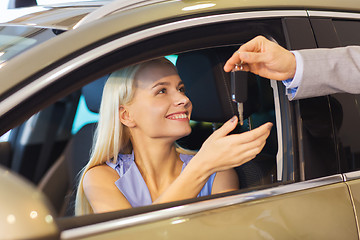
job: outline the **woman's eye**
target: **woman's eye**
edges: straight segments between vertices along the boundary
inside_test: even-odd
[[[184,93],[185,93],[185,87],[180,87],[178,91]]]
[[[159,91],[158,90],[158,94],[162,94],[166,93],[166,89],[164,88],[162,89]]]

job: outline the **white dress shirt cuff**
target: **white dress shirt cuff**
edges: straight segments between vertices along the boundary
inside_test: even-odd
[[[294,78],[283,81],[282,80],[283,83],[286,87],[286,92],[290,99],[294,98],[296,94],[297,89],[301,82],[303,74],[303,68],[304,66],[303,59],[300,53],[296,51],[292,51],[290,52],[294,54],[296,61],[296,71],[294,77]]]

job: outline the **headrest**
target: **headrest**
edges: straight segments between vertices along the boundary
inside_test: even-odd
[[[233,53],[238,48],[230,47],[224,47],[226,48],[200,50],[198,51],[179,54],[176,65],[180,77],[184,83],[187,90],[187,95],[193,104],[192,120],[223,123],[228,120],[233,116],[238,114],[236,104],[231,100],[230,89],[230,73],[224,72],[223,67],[226,61]],[[244,103],[244,118],[246,118],[258,109],[259,105],[258,96],[259,95],[255,75],[252,75],[250,81],[248,81],[248,101]]]
[[[110,75],[105,75],[107,76],[102,77],[95,81],[87,85],[82,88],[82,93],[85,99],[86,104],[89,110],[95,113],[99,112],[102,96],[103,89],[106,82],[109,76]]]

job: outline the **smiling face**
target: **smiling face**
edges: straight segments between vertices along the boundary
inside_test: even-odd
[[[175,69],[170,65],[171,63],[157,61],[149,64],[139,70],[135,77],[136,88],[133,100],[126,107],[130,119],[134,125],[128,125],[133,133],[139,133],[151,138],[167,138],[174,141],[191,133],[189,122],[192,109],[192,104],[185,94],[185,87]]]

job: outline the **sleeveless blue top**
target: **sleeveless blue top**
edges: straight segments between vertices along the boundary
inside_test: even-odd
[[[130,154],[119,154],[116,164],[109,161],[105,163],[112,168],[118,173],[120,177],[115,183],[117,187],[122,193],[130,203],[132,207],[136,207],[148,205],[152,204],[151,196],[147,186],[134,160],[134,153]],[[203,187],[197,197],[206,196],[211,194],[212,187],[216,172],[210,176],[208,180]],[[193,155],[180,154],[180,158],[183,163],[182,172],[192,158]]]

